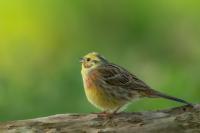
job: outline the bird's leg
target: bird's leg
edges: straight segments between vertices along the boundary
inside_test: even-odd
[[[110,113],[109,114],[108,110],[105,110],[101,112],[94,112],[91,114],[95,114],[99,117],[105,117],[106,118]]]
[[[120,109],[122,107],[121,106],[117,107],[112,113],[107,113],[106,116],[107,118],[112,119],[114,115],[116,115]]]
[[[106,120],[103,125],[107,124],[107,123],[111,122],[114,116],[114,114],[115,116],[121,107],[122,106],[117,107],[113,112],[105,112],[102,114],[97,115],[100,117],[102,117]]]
[[[122,106],[120,106],[118,107],[114,110],[112,114],[117,114],[120,109]]]
[[[97,112],[98,116],[103,117],[110,119],[112,119],[113,116],[117,114],[117,113],[121,107],[122,106],[118,107],[112,112],[105,111],[98,113]]]
[[[111,118],[114,114],[116,114],[117,111],[112,112],[104,111],[102,112],[96,112],[91,114],[95,114],[99,117],[107,118]]]
[[[107,119],[106,120],[103,124],[104,126],[108,124],[108,123],[112,123],[112,120],[115,114],[116,115],[117,114],[121,107],[122,106],[117,107],[112,113],[108,113],[103,116]]]

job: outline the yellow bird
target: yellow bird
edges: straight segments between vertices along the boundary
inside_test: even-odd
[[[187,104],[192,105],[192,104],[184,100],[164,94],[155,90],[154,90],[133,74],[129,72],[125,69],[119,66],[112,63],[111,63],[102,56],[99,54],[95,52],[91,52],[86,55],[82,58],[81,57],[82,68],[81,72],[83,80],[84,88],[88,101],[96,107],[107,113],[116,113],[121,110],[124,105],[126,105],[132,101],[141,98],[145,97],[156,98],[164,98],[175,101]]]

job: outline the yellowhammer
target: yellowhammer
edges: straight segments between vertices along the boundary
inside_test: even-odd
[[[81,73],[82,75],[84,85],[84,89],[88,100],[91,103],[95,106],[103,111],[103,112],[114,113],[118,112],[123,106],[132,101],[136,99],[145,97],[156,98],[164,98],[191,105],[190,103],[184,100],[173,97],[154,90],[143,82],[143,81],[139,79],[133,74],[132,74],[125,69],[119,66],[112,63],[111,63],[99,54],[95,52],[91,52],[86,55],[82,58],[81,57],[82,69]]]

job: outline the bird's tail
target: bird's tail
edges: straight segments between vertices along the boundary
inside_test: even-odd
[[[163,98],[174,101],[186,104],[192,106],[193,106],[192,103],[186,101],[182,99],[167,95],[157,91],[153,90],[151,93],[151,96],[149,97],[158,97]]]

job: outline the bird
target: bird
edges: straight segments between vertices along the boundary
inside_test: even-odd
[[[186,101],[160,92],[154,89],[153,89],[135,75],[124,68],[109,61],[104,57],[98,53],[96,52],[91,52],[80,58],[81,66],[82,66],[81,73],[83,81],[84,90],[87,98],[90,103],[103,112],[101,113],[107,113],[112,114],[117,113],[121,111],[130,103],[138,99],[145,98],[145,97],[150,98],[163,98],[174,101],[189,105],[193,105],[192,104]]]

